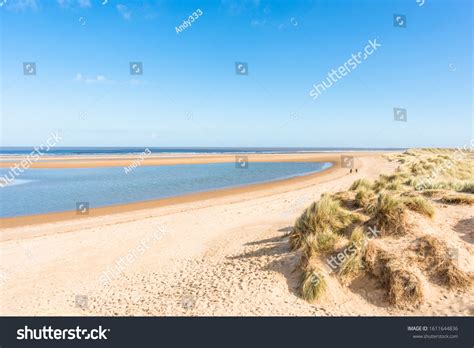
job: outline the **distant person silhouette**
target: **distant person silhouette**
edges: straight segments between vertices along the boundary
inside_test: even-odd
[[[353,169],[351,167],[350,172],[351,173],[352,173]]]
[[[357,167],[355,170],[356,174],[358,171]]]

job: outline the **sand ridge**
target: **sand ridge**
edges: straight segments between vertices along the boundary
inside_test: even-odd
[[[332,152],[325,153],[303,153],[281,154],[276,153],[272,154],[250,154],[246,153],[224,154],[188,155],[152,155],[143,157],[138,154],[136,156],[128,155],[104,156],[48,156],[40,157],[38,161],[32,161],[30,168],[82,168],[105,167],[119,166],[126,167],[139,158],[141,166],[175,165],[184,164],[226,163],[237,161],[235,158],[243,156],[247,158],[249,163],[254,162],[297,162],[334,161],[339,162],[342,154],[359,157],[372,155],[375,152],[356,152],[352,153]],[[0,156],[0,167],[7,168],[19,163],[27,157],[16,156],[14,157]]]

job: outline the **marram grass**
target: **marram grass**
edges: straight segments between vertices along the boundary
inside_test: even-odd
[[[317,267],[308,267],[304,271],[302,276],[301,285],[301,294],[304,300],[309,302],[313,302],[321,298],[324,293],[325,293],[327,286],[326,282],[322,273]]]

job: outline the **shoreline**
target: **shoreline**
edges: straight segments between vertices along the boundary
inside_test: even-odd
[[[11,228],[72,220],[81,220],[108,215],[112,215],[185,203],[189,203],[228,196],[267,190],[292,184],[309,182],[316,178],[328,176],[340,168],[340,157],[345,153],[303,154],[297,153],[295,154],[269,154],[247,155],[249,163],[256,162],[325,162],[332,163],[331,167],[315,173],[298,175],[294,177],[247,185],[212,190],[181,195],[165,198],[91,208],[88,215],[77,215],[75,210],[42,214],[36,214],[13,217],[0,218],[0,228]],[[223,155],[203,156],[172,158],[161,158],[145,159],[141,162],[141,166],[220,163],[234,162],[235,156]],[[32,168],[46,168],[50,169],[65,168],[90,168],[120,166],[130,163],[122,159],[111,159],[95,162],[90,159],[77,161],[73,159],[66,159],[66,161],[55,163],[38,161]],[[355,159],[373,155],[372,153],[350,153]],[[1,240],[7,240],[4,235],[2,235]]]

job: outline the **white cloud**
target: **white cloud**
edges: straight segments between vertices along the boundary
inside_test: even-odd
[[[125,20],[130,20],[131,18],[132,13],[128,8],[128,7],[122,4],[118,4],[116,7],[119,12]]]

